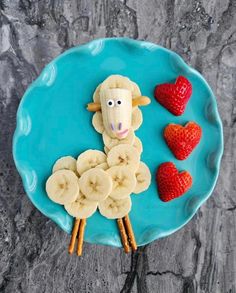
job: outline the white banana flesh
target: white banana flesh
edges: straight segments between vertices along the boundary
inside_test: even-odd
[[[86,197],[86,198],[90,200],[99,201],[103,200],[108,197],[112,190],[112,181],[111,177],[108,173],[103,170],[99,168],[93,168],[83,173],[79,180],[79,185],[82,192]]]
[[[136,178],[134,173],[130,171],[131,170],[127,167],[121,166],[114,166],[107,170],[107,173],[111,176],[113,183],[112,191],[111,192],[109,196],[113,198],[114,199],[123,199],[129,196],[133,191],[136,185]]]
[[[101,89],[100,94],[101,109],[104,128],[109,137],[121,139],[126,137],[131,127],[132,107],[132,95],[129,90],[117,88],[111,89]]]
[[[76,159],[70,156],[66,156],[62,157],[56,161],[53,167],[52,173],[53,171],[53,173],[59,170],[64,170],[62,169],[70,170],[76,173],[77,173],[76,164]]]
[[[86,171],[92,168],[94,168],[101,164],[106,162],[106,161],[107,156],[102,151],[94,150],[87,150],[79,155],[77,161],[77,170],[79,174],[80,175],[81,175]]]
[[[143,121],[143,118],[141,110],[137,107],[135,107],[132,112],[131,124],[134,130],[137,130],[141,125]]]
[[[130,212],[132,204],[131,201],[130,196],[124,199],[116,200],[110,197],[109,197],[103,201],[99,202],[99,203],[98,207],[101,214],[102,215],[107,218],[110,219],[115,219],[122,218],[128,214]]]
[[[78,178],[73,171],[69,170],[59,170],[55,172],[48,178],[48,179],[46,183],[46,191],[50,199],[55,202],[62,205],[65,204],[75,201],[79,194],[79,185]]]
[[[136,148],[130,145],[126,144],[121,144],[112,148],[109,152],[107,156],[107,162],[110,167],[117,166],[126,166],[130,168],[131,172],[135,172],[138,169],[140,160],[140,155]]]
[[[134,190],[133,193],[137,194],[143,192],[143,191],[147,190],[150,185],[151,181],[151,175],[150,171],[148,167],[145,163],[141,162],[140,163],[139,167],[135,174],[136,178],[136,185]]]
[[[140,154],[143,152],[143,148],[141,140],[136,136],[134,140],[133,146],[135,147]]]
[[[102,163],[96,166],[95,168],[99,168],[105,170],[106,171],[109,167],[107,163],[107,162],[103,163]]]
[[[99,111],[97,111],[93,116],[92,120],[92,124],[96,131],[101,134],[103,133],[105,129],[104,128],[103,120],[102,115],[103,114]]]
[[[135,137],[134,132],[132,128],[131,127],[126,137],[122,139],[115,138],[111,138],[107,133],[108,132],[104,131],[102,137],[103,135],[103,141],[105,145],[109,150],[113,148],[115,146],[119,144],[128,144],[133,145],[134,141],[135,141]]]
[[[79,196],[77,198],[74,202],[66,204],[64,206],[67,212],[72,216],[79,219],[84,219],[88,218],[93,215],[96,211],[98,206],[98,202],[89,200],[80,192]]]

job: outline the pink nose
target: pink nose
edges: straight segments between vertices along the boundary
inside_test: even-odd
[[[118,132],[116,132],[117,136],[120,138],[125,138],[126,137],[128,133],[128,129],[125,129],[125,130]]]

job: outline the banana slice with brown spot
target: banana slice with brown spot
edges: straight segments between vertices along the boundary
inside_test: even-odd
[[[107,218],[110,219],[115,219],[122,218],[128,214],[130,212],[132,204],[131,201],[130,196],[129,196],[124,199],[116,200],[110,197],[109,197],[103,201],[99,202],[98,207],[101,214],[102,215]]]
[[[108,162],[104,162],[104,163],[98,165],[94,168],[99,168],[105,170],[107,170],[109,167],[107,163]]]
[[[79,155],[77,161],[77,170],[80,175],[81,175],[86,171],[99,165],[106,162],[107,156],[102,151],[96,150],[87,150]]]
[[[133,191],[136,185],[136,178],[134,172],[131,172],[129,168],[124,166],[114,166],[112,167],[106,171],[111,177],[113,182],[113,186],[111,194],[109,196],[115,199],[121,199],[125,198],[130,195]]]
[[[107,162],[110,167],[117,166],[126,166],[130,168],[131,172],[136,172],[139,166],[140,159],[140,155],[136,148],[128,144],[121,144],[112,148],[109,152],[107,156]]]
[[[79,180],[79,184],[81,192],[85,195],[87,199],[96,201],[100,201],[105,199],[111,193],[112,189],[112,179],[110,175],[106,172],[103,170],[99,168],[93,168],[83,173]]]
[[[73,171],[69,170],[60,170],[56,171],[50,176],[46,182],[46,191],[48,195],[49,198],[53,201],[59,204],[66,204],[75,201],[79,194],[79,187],[78,178]]]
[[[80,192],[79,195],[75,201],[71,203],[65,204],[64,206],[67,212],[72,216],[76,218],[83,219],[88,218],[93,215],[96,211],[98,206],[98,202],[89,200]]]

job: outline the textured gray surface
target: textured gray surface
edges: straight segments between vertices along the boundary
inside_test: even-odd
[[[162,292],[166,293],[193,292],[236,293],[236,124],[236,0],[206,0],[201,2],[192,0],[138,0],[117,1],[102,0],[54,1],[0,0],[0,292]],[[138,249],[133,255],[124,255],[122,250],[107,247],[85,244],[83,258],[69,257],[66,251],[69,239],[57,226],[37,211],[25,195],[19,176],[15,169],[11,152],[12,135],[15,127],[15,115],[20,99],[28,85],[35,79],[46,63],[68,48],[95,38],[96,37],[127,36],[154,42],[176,51],[189,63],[201,72],[209,82],[216,95],[224,127],[225,147],[220,176],[212,197],[201,208],[191,222],[174,235]]]

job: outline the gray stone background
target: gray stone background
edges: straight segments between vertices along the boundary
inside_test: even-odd
[[[123,1],[107,0],[39,1],[19,0],[0,0],[0,292],[102,292],[162,292],[166,293],[191,292],[236,293],[236,160],[236,0],[207,0],[201,1],[189,0],[131,0]],[[151,41],[176,51],[190,64],[202,73],[208,81],[216,94],[220,113],[224,126],[225,148],[219,180],[211,198],[204,204],[190,223],[173,235],[140,248],[133,255],[125,255],[121,249],[85,244],[83,258],[71,257],[66,253],[69,237],[52,222],[37,211],[25,195],[20,179],[13,162],[11,148],[16,112],[20,99],[28,86],[37,76],[45,65],[56,56],[68,48],[99,37],[114,37],[123,36]]]

